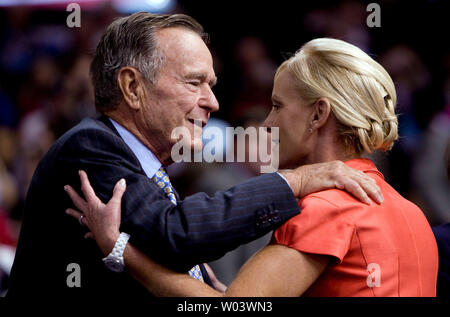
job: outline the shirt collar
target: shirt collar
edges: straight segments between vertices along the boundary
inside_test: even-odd
[[[121,125],[115,121],[113,119],[109,118],[112,123],[124,141],[130,148],[137,158],[147,176],[150,178],[155,174],[162,165],[161,163],[150,149],[149,149],[135,136],[129,131]]]
[[[356,159],[352,159],[344,162],[346,165],[355,169],[359,170],[363,172],[371,172],[377,174],[383,179],[384,179],[384,177],[382,173],[378,171],[377,167],[375,165],[370,159],[362,158],[358,158]]]

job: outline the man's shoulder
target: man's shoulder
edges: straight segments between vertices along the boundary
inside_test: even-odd
[[[104,119],[102,120],[99,118],[86,117],[79,123],[63,134],[57,141],[62,142],[66,141],[76,135],[81,134],[90,134],[88,135],[101,134],[109,135],[112,137],[120,137],[111,129],[113,129],[111,124],[111,128],[105,124]]]
[[[109,127],[98,118],[93,118],[89,117],[84,119],[57,139],[49,149],[40,162],[43,164],[56,160],[61,159],[61,157],[71,156],[75,157],[92,152],[93,153],[100,151],[112,151],[118,148],[120,152],[128,152],[127,147],[119,135],[115,133],[113,126]]]
[[[114,126],[108,122],[109,118],[86,118],[57,139],[40,161],[35,171],[35,175],[44,175],[48,178],[49,173],[56,175],[62,171],[66,172],[70,169],[77,170],[81,168],[86,168],[91,164],[111,164],[124,165],[138,171],[142,168],[131,150],[115,130]]]
[[[116,145],[123,147],[125,144],[119,135],[113,130],[114,128],[112,124],[109,126],[105,124],[104,119],[88,117],[84,119],[65,133],[55,141],[54,145],[52,146],[53,150],[59,150],[68,146],[71,148],[76,147],[93,146],[97,146],[101,147],[106,146]]]

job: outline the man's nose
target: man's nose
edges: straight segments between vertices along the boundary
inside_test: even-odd
[[[203,94],[199,102],[200,106],[208,109],[209,111],[210,112],[214,112],[219,110],[219,104],[210,86],[208,85],[207,85],[203,92]]]

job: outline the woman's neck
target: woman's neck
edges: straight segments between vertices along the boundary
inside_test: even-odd
[[[327,124],[317,131],[315,147],[313,149],[306,158],[307,164],[325,162],[336,160],[344,161],[362,157],[353,148],[348,146],[343,142],[337,138],[337,131],[336,122],[333,120],[328,120]]]
[[[332,144],[327,145],[322,143],[323,144],[318,145],[317,149],[310,154],[307,159],[307,164],[333,161],[336,160],[345,161],[357,158],[361,158],[361,155],[356,153],[355,151],[351,151],[347,149],[343,146],[339,146]]]

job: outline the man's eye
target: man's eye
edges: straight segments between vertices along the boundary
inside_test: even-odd
[[[274,105],[276,104],[272,105],[273,109],[275,110],[279,110],[281,107],[278,105]]]
[[[187,83],[189,84],[196,87],[200,86],[200,82],[196,81],[191,81]]]

